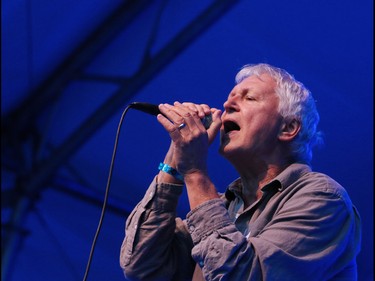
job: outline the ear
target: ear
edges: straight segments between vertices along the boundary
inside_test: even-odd
[[[297,135],[301,128],[301,121],[293,117],[291,118],[285,118],[282,125],[281,130],[279,134],[279,140],[282,141],[292,141]]]

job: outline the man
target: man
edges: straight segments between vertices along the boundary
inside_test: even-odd
[[[357,280],[356,258],[360,247],[361,234],[360,217],[343,187],[326,175],[311,171],[312,147],[320,141],[320,134],[317,130],[319,118],[312,95],[304,86],[284,70],[265,64],[245,65],[236,76],[236,84],[224,105],[224,112],[207,106],[188,103],[161,104],[158,120],[171,137],[171,144],[158,174],[149,187],[145,196],[126,221],[126,235],[121,248],[120,263],[128,280],[338,280]],[[231,183],[224,194],[219,194],[207,173],[206,162],[208,147],[220,130],[220,153],[238,170],[239,178]],[[176,217],[176,206],[184,184],[187,190],[191,210],[185,220]],[[200,119],[212,114],[212,125],[206,130]]]

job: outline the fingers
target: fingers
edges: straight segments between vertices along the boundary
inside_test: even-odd
[[[182,130],[185,127],[193,127],[197,125],[199,126],[200,119],[198,111],[200,111],[202,116],[204,114],[204,110],[199,110],[191,105],[189,107],[185,106],[178,102],[175,102],[173,106],[168,104],[162,104],[158,106],[160,110],[165,116],[158,117],[158,119],[163,125],[170,133],[178,129]],[[181,128],[180,124],[185,124]],[[168,119],[169,125],[167,122]]]
[[[207,131],[211,143],[217,134],[221,126],[221,111],[215,108],[211,108],[205,104],[196,104],[188,102],[181,103],[177,102],[174,102],[173,106],[169,104],[161,104],[159,108],[163,115],[158,116],[158,120],[171,135],[172,139],[175,139],[172,137],[180,137],[182,133],[186,136],[189,133],[206,133],[206,130],[203,125],[201,119],[208,115],[212,114],[212,123],[210,127]]]
[[[157,119],[159,122],[171,136],[172,140],[175,140],[179,133],[178,130],[178,125],[177,125],[172,121],[171,120],[172,118],[176,120],[178,119],[176,118],[180,118],[179,124],[183,124],[184,120],[179,116],[174,113],[166,106],[165,105],[161,105],[159,106],[160,110],[163,114],[159,114],[157,115]]]
[[[212,117],[212,122],[210,126],[207,131],[209,135],[209,143],[211,144],[220,130],[222,123],[221,119],[222,111],[218,109],[214,108],[211,109]]]
[[[175,106],[167,104],[159,104],[159,108],[162,114],[158,114],[157,119],[163,126],[170,135],[172,140],[177,143],[181,143],[182,139],[181,131],[186,130],[184,128],[192,125],[189,117],[190,113],[186,110],[181,109]]]
[[[190,105],[184,105],[178,102],[174,102],[174,107],[177,111],[183,118],[187,126],[190,130],[194,130],[197,129],[202,130],[202,124],[201,119],[200,115],[204,117],[204,111],[200,109],[198,107],[191,103]]]
[[[206,117],[213,114],[214,112],[218,112],[217,115],[217,122],[219,122],[219,128],[221,125],[221,119],[220,119],[222,111],[215,108],[211,108],[206,104],[196,104],[189,102],[185,102],[181,104],[186,107],[187,107],[194,112],[196,112],[201,120]],[[175,101],[175,105],[177,105],[180,103],[176,102]]]
[[[168,118],[164,118],[170,121],[169,122],[178,126],[178,125],[184,123],[184,119],[182,115],[176,111],[176,110],[172,105],[166,104],[160,104],[159,107],[160,110],[164,115]]]
[[[208,115],[211,113],[210,108],[208,105],[204,104],[200,104],[200,105],[189,102],[185,102],[181,104],[187,107],[194,112],[196,112],[200,119],[204,118],[204,116]]]

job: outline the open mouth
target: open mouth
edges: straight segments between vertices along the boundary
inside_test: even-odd
[[[233,131],[239,131],[240,129],[239,125],[236,123],[232,121],[225,121],[224,124],[224,133],[227,134]]]

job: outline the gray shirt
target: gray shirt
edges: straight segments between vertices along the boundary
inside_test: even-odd
[[[207,201],[188,213],[185,220],[176,217],[176,208],[183,186],[167,184],[157,184],[155,178],[141,202],[140,201],[126,221],[126,234],[121,248],[120,263],[128,280],[177,280],[241,280],[357,280],[356,257],[360,250],[361,230],[360,217],[344,188],[328,176],[321,173],[312,172],[309,166],[302,164],[292,164],[262,189],[262,197],[244,210],[241,195],[241,179],[234,181],[220,199]]]

